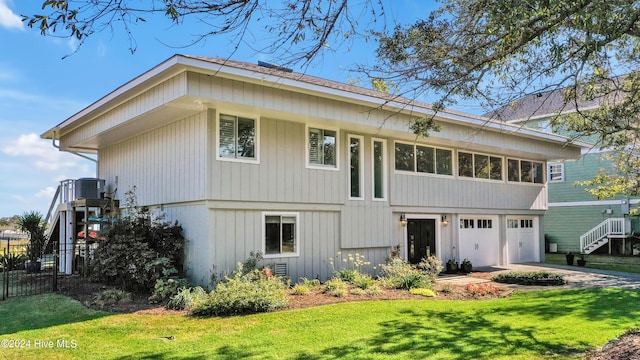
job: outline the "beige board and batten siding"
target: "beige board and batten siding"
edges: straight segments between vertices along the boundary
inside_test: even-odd
[[[61,140],[61,148],[65,149],[71,146],[76,146],[86,141],[91,140],[94,136],[103,134],[117,129],[138,120],[138,116],[157,110],[158,117],[162,117],[163,113],[168,114],[169,110],[165,105],[186,95],[187,93],[186,78],[186,73],[182,73],[172,77],[149,89],[142,89],[140,94],[119,104],[115,107],[111,109],[105,109],[105,112],[99,115],[91,121],[73,129],[65,133]],[[158,126],[164,125],[164,121],[162,122],[153,119],[146,123],[146,131]],[[162,120],[172,121],[177,119],[171,117]],[[178,113],[180,109],[175,109],[171,114]],[[140,124],[135,128],[140,129]],[[154,126],[154,121],[158,124]]]
[[[155,205],[182,202],[197,201],[206,199],[206,171],[212,158],[207,151],[207,113],[202,112],[154,130],[140,134],[99,151],[99,175],[107,181],[108,190],[112,191],[117,188],[116,198],[124,200],[124,194],[135,186],[138,205]]]

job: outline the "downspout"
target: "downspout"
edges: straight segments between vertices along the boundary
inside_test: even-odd
[[[98,163],[98,159],[96,159],[92,158],[80,153],[72,151],[64,150],[67,152],[83,158],[91,161],[95,163],[96,165],[96,177],[99,177],[99,173],[98,175],[99,170]],[[56,132],[59,130],[53,130],[52,133],[52,145],[60,151],[64,151],[60,149],[60,146],[55,143],[56,139]]]

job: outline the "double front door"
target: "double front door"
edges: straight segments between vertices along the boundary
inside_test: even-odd
[[[430,255],[435,255],[436,251],[436,219],[409,219],[407,223],[407,247],[408,261],[413,264],[419,263],[421,259]]]

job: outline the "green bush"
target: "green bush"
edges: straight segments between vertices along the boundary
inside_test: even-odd
[[[303,284],[295,284],[292,290],[292,294],[295,295],[305,295],[309,293],[311,291],[309,287],[308,287]]]
[[[154,216],[149,209],[135,207],[135,195],[131,192],[127,192],[127,203],[128,216],[114,223],[105,232],[106,241],[100,241],[91,263],[92,269],[91,276],[94,281],[117,285],[126,289],[142,292],[149,292],[153,290],[157,280],[174,276],[182,271],[183,265],[183,252],[185,240],[182,234],[182,227],[176,222],[172,224],[164,221],[164,215]]]
[[[429,277],[432,281],[437,278],[438,274],[442,272],[443,268],[442,262],[435,256],[430,256],[425,258],[424,258],[417,264],[417,268],[425,275]]]
[[[344,281],[339,278],[332,278],[324,284],[323,292],[329,294],[333,296],[340,297],[347,295],[348,291],[348,286]]]
[[[96,295],[93,302],[101,306],[120,303],[128,303],[132,301],[132,296],[129,292],[119,289],[109,289],[101,292]]]
[[[558,285],[564,285],[565,281],[562,275],[542,271],[538,272],[522,272],[512,271],[495,275],[492,279],[493,281],[501,283],[525,285],[551,286]]]
[[[167,309],[184,310],[191,310],[194,304],[198,302],[204,302],[208,294],[203,288],[198,286],[199,287],[185,287],[178,289],[177,294],[170,299],[165,306]]]
[[[364,290],[368,289],[377,285],[377,281],[374,279],[368,274],[358,274],[351,282],[358,288]]]
[[[436,294],[432,289],[426,288],[413,288],[409,290],[411,294],[416,295],[418,295],[426,297],[434,297],[437,295]]]
[[[153,293],[149,298],[149,303],[162,303],[166,302],[178,294],[179,290],[180,290],[189,286],[188,280],[184,278],[172,278],[164,279],[165,278],[156,280]]]
[[[381,265],[381,279],[385,286],[398,289],[425,288],[431,285],[431,278],[415,267],[399,258],[391,258],[387,264]]]
[[[261,271],[256,269],[249,273],[243,274],[243,268],[242,264],[238,264],[237,270],[233,273],[232,277],[225,277],[224,281],[218,283],[216,289],[210,292],[208,296],[202,301],[198,301],[193,304],[192,311],[193,315],[230,315],[252,313],[267,312],[285,308],[288,304],[287,291],[288,285],[279,278],[275,276],[264,276]]]

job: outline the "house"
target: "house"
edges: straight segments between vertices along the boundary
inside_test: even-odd
[[[585,191],[585,186],[577,186],[576,182],[591,180],[603,168],[613,170],[613,163],[610,159],[611,150],[600,150],[595,147],[595,138],[581,137],[581,141],[591,145],[583,149],[580,159],[558,159],[547,162],[547,175],[549,208],[545,216],[544,232],[549,244],[559,252],[571,252],[627,254],[636,254],[632,246],[635,241],[632,235],[640,230],[637,219],[629,216],[630,208],[637,207],[640,199],[636,197],[617,196],[611,199],[600,200]],[[552,126],[552,118],[559,115],[575,113],[578,109],[583,112],[599,107],[598,100],[579,101],[577,105],[565,102],[562,91],[556,90],[528,95],[496,112],[495,117],[510,124],[563,135],[569,135],[568,131],[557,123]]]
[[[276,271],[295,280],[301,277],[326,279],[331,272],[328,260],[340,252],[364,255],[372,264],[383,264],[392,247],[400,244],[401,256],[413,262],[430,253],[443,260],[469,258],[475,267],[544,260],[543,225],[547,207],[546,162],[551,159],[578,159],[581,147],[563,137],[449,110],[437,114],[436,121],[443,129],[427,138],[417,138],[408,128],[415,118],[433,115],[431,106],[378,92],[293,72],[285,69],[216,58],[176,55],[125,84],[41,135],[54,141],[62,151],[98,154],[98,178],[104,180],[105,192],[123,203],[124,193],[135,186],[138,204],[160,208],[170,220],[179,220],[187,238],[186,269],[191,280],[207,284],[211,275],[232,269],[252,251],[259,250]]]

